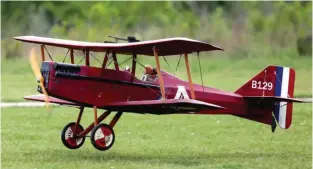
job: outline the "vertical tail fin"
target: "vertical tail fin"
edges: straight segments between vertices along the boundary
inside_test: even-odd
[[[295,71],[293,69],[284,67],[277,67],[277,81],[275,87],[275,96],[279,97],[288,98],[293,98],[294,96]],[[287,129],[290,127],[292,119],[292,115],[293,103],[291,102],[286,102],[280,101],[279,103],[278,101],[274,107],[274,116],[280,127]]]
[[[293,103],[292,101],[288,102],[278,99],[289,98],[293,98],[294,93],[295,73],[294,69],[286,67],[276,66],[269,66],[251,79],[235,92],[243,96],[250,96],[248,97],[254,96],[253,99],[257,98],[262,99],[264,103],[264,101],[268,100],[266,104],[260,104],[255,103],[257,100],[246,102],[251,105],[253,102],[253,107],[248,105],[247,117],[243,117],[271,125],[278,123],[281,128],[287,129],[290,127],[292,119],[292,113]],[[269,101],[270,99],[276,97],[275,101]],[[258,115],[262,114],[264,116],[255,116],[256,111]]]

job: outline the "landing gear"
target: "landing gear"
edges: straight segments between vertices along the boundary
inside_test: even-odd
[[[61,133],[61,138],[62,142],[67,148],[72,149],[77,149],[83,145],[85,140],[85,137],[80,137],[76,136],[78,135],[77,133],[84,131],[83,127],[82,126],[78,124],[75,129],[76,122],[70,122],[72,123],[67,124],[63,129]]]
[[[124,112],[117,112],[116,114],[109,124],[110,125],[104,124],[98,124],[98,122],[100,122],[104,120],[109,114],[110,116],[111,111],[107,111],[102,114],[98,117],[97,114],[97,107],[94,106],[94,122],[92,123],[85,129],[79,124],[81,119],[84,108],[85,107],[81,107],[80,110],[76,123],[72,122],[65,126],[61,134],[61,139],[63,143],[67,148],[72,149],[76,149],[82,146],[88,133],[91,132],[91,142],[93,146],[97,149],[102,151],[110,149],[113,145],[115,140],[115,135],[113,129],[113,128],[123,113]]]
[[[92,145],[97,149],[102,151],[110,149],[114,143],[115,139],[115,135],[113,130],[109,125],[105,124],[99,124],[91,131],[91,135],[90,137]]]

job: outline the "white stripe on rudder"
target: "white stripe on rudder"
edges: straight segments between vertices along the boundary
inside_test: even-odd
[[[284,67],[283,70],[282,82],[281,91],[281,97],[286,98],[288,98],[289,79],[290,73],[290,68]],[[286,128],[286,122],[287,106],[287,102],[280,102],[279,119],[279,124],[282,128]]]
[[[279,107],[280,105],[279,114],[279,123],[280,127],[285,128],[286,128],[286,120],[287,106],[287,102],[280,102]]]

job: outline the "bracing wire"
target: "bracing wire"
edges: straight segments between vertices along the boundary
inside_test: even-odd
[[[82,60],[85,60],[83,59],[87,56],[83,55],[85,56],[76,64],[80,64]],[[75,49],[74,51],[73,51],[76,56],[76,54]]]
[[[67,56],[70,50],[69,48],[63,60],[63,64],[64,63]]]
[[[119,67],[120,67],[125,70],[121,65],[122,65],[131,59],[133,57],[131,57],[127,59],[121,63],[119,63],[115,62],[113,58],[111,57],[109,57],[113,59],[109,62],[108,66],[113,62],[117,63]]]
[[[106,67],[109,67],[110,65],[113,61],[112,59]]]
[[[200,61],[199,52],[197,52],[198,62],[199,63],[200,73],[202,85],[203,92],[204,92],[204,88],[202,74],[201,65]]]
[[[137,63],[144,68],[146,67],[136,59],[134,59],[136,62]]]
[[[109,57],[110,53],[106,54],[108,53],[104,54],[107,55],[104,57],[108,57],[109,60]],[[104,63],[105,62],[101,63],[100,63],[99,67],[102,67]],[[106,65],[105,66],[106,68]]]
[[[113,59],[113,56],[112,59],[110,63],[113,61],[115,63],[120,67],[125,70],[118,62]],[[109,65],[110,65],[110,64],[109,63]]]
[[[121,65],[125,63],[131,59],[133,57],[131,57],[127,59],[121,63],[119,64]]]
[[[97,56],[92,55],[94,54],[90,52],[90,54],[97,62],[101,64],[101,62],[95,57]]]
[[[52,62],[53,60],[48,50],[47,50],[46,46],[43,45],[48,54],[50,59],[51,59]]]
[[[170,70],[171,68],[165,57],[163,56],[164,61],[166,62],[169,68]]]
[[[181,54],[178,61],[175,72],[176,73],[178,69],[179,64],[182,56],[182,54]]]

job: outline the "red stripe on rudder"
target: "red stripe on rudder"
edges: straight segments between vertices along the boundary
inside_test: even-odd
[[[295,77],[295,73],[294,69],[290,68],[289,84],[288,89],[288,94],[290,98],[293,98],[294,96],[294,91]],[[286,129],[287,129],[291,126],[292,120],[293,103],[291,102],[289,103],[287,103],[287,107],[286,122]]]
[[[289,96],[292,98],[294,97],[294,91],[295,77],[295,73],[294,69],[290,68],[289,84],[288,91]]]
[[[292,115],[293,103],[291,102],[289,103],[287,103],[287,110],[286,108],[287,112],[286,117],[285,129],[288,129],[291,125],[292,119]]]

